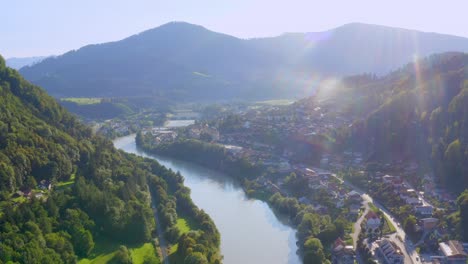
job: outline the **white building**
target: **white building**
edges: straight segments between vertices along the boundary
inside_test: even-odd
[[[415,212],[421,215],[426,216],[432,216],[433,212],[433,207],[428,205],[424,205],[426,206],[415,206]]]
[[[377,253],[382,258],[384,263],[391,264],[403,264],[404,262],[404,256],[401,251],[401,250],[397,245],[386,239],[377,242],[379,246]]]
[[[366,222],[366,229],[369,234],[375,233],[378,232],[379,229],[381,224],[381,221],[379,217],[375,212],[371,211],[370,210],[366,216],[367,221]]]

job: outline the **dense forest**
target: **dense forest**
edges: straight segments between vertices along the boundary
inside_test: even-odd
[[[244,179],[249,179],[256,178],[261,172],[261,168],[259,165],[253,164],[244,158],[235,158],[228,154],[226,150],[223,146],[192,139],[181,139],[172,143],[155,145],[150,143],[153,141],[151,134],[146,134],[138,133],[136,139],[137,145],[146,151],[159,154],[175,157],[182,160],[193,162],[211,169],[221,171],[237,179],[242,183]]]
[[[209,216],[195,206],[191,200],[189,190],[183,186],[183,177],[162,167],[155,161],[141,158],[117,151],[109,140],[91,134],[91,130],[83,125],[40,88],[30,84],[21,77],[18,72],[5,66],[5,61],[0,56],[0,259],[0,263],[76,263],[78,259],[87,257],[97,245],[97,238],[115,241],[123,245],[150,241],[155,224],[151,203],[151,197],[156,203],[159,214],[173,216],[180,212],[189,215],[199,224],[200,229],[181,236],[173,227],[170,220],[165,220],[161,223],[165,229],[165,235],[186,246],[179,248],[178,254],[185,263],[219,263],[219,234]],[[113,259],[113,263],[131,263],[123,246]],[[145,258],[144,263],[161,263],[156,255]]]
[[[413,161],[431,169],[441,184],[456,193],[460,193],[468,187],[468,66],[468,55],[461,53],[449,53],[432,56],[415,62],[389,75],[380,78],[368,75],[356,76],[344,80],[342,92],[339,96],[332,99],[336,106],[340,105],[351,116],[356,119],[352,126],[337,131],[333,136],[337,140],[335,146],[341,150],[350,148],[364,153],[368,161]],[[348,98],[354,98],[351,102]]]
[[[344,80],[340,97],[326,98],[337,105],[341,105],[356,121],[349,127],[335,131],[333,136],[336,140],[334,150],[350,149],[364,153],[367,162],[416,162],[429,173],[434,175],[440,186],[460,196],[457,200],[458,211],[447,218],[454,224],[461,239],[468,240],[468,78],[468,55],[461,53],[445,53],[431,56],[408,65],[386,76],[380,78],[372,75],[353,76]],[[351,102],[348,98],[354,98]]]

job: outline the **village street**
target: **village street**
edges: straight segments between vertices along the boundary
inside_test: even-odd
[[[369,203],[373,203],[386,217],[393,225],[396,229],[396,233],[389,236],[388,239],[393,242],[400,247],[405,258],[405,263],[421,263],[419,260],[420,258],[410,240],[406,238],[406,234],[402,227],[400,223],[396,221],[389,211],[378,202],[365,192],[348,181],[339,179],[341,181],[352,189],[360,194],[363,199],[363,204],[365,205],[365,209],[366,213],[369,210],[368,205]],[[360,231],[360,224],[363,220],[363,216],[366,214],[363,214],[354,225],[355,231],[352,236],[354,245],[356,249],[356,243],[359,232],[356,232],[358,229],[356,226],[359,222],[359,231]],[[401,237],[401,242],[400,240],[398,237]]]

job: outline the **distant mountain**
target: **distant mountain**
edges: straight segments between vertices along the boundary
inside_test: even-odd
[[[45,56],[36,56],[34,57],[22,57],[20,58],[14,57],[6,59],[6,65],[9,67],[17,70],[25,66],[30,66],[41,61],[47,57]]]
[[[180,100],[204,100],[240,98],[247,99],[300,96],[314,88],[315,83],[322,78],[367,72],[383,74],[413,60],[415,55],[422,56],[443,51],[459,51],[468,52],[468,39],[459,37],[364,24],[350,24],[324,32],[310,33],[289,33],[276,37],[245,40],[210,31],[200,26],[179,22],[172,22],[119,41],[95,45],[90,45],[54,58],[49,58],[35,65],[23,68],[21,72],[27,79],[42,86],[54,96],[91,96],[108,97],[142,95],[158,96]]]

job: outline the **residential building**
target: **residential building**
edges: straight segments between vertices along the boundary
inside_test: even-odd
[[[424,218],[420,220],[420,225],[423,229],[424,231],[428,231],[432,230],[436,228],[439,221],[437,218]]]
[[[335,264],[353,264],[355,260],[355,252],[353,246],[346,245],[346,243],[340,238],[339,238],[333,243],[332,248],[332,263]]]
[[[403,264],[404,262],[404,256],[400,248],[394,243],[389,240],[385,239],[377,242],[378,246],[377,253],[380,258],[382,258],[383,262],[387,264]]]
[[[433,207],[429,205],[424,205],[422,206],[415,206],[414,208],[416,213],[423,216],[432,216],[433,212]]]
[[[381,224],[381,220],[380,218],[375,212],[371,211],[370,210],[366,216],[366,229],[368,233],[369,234],[373,234],[378,233]]]
[[[358,216],[359,214],[359,213],[361,206],[360,204],[352,204],[350,205],[349,206],[349,212],[350,216]]]
[[[354,191],[350,191],[347,195],[348,199],[356,201],[361,201],[361,195],[357,192],[353,190]]]
[[[465,251],[462,243],[458,241],[452,240],[449,241],[440,243],[439,244],[439,248],[442,254],[444,263],[451,264],[466,264],[468,259],[468,255],[466,251]]]

